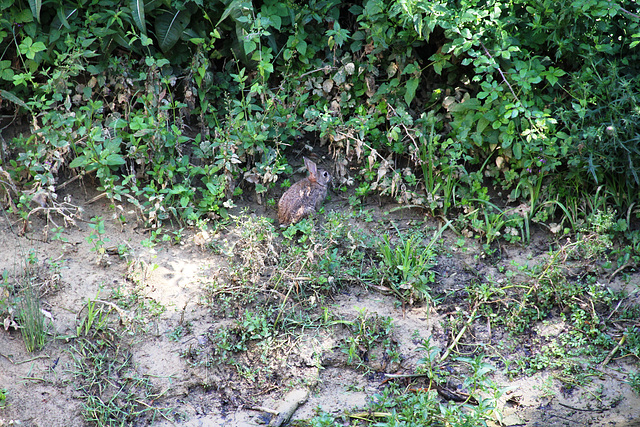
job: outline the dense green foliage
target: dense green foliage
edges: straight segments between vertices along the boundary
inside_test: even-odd
[[[192,221],[209,212],[222,214],[244,190],[270,199],[280,193],[272,190],[281,174],[292,172],[285,159],[289,146],[299,151],[306,143],[330,152],[335,168],[338,191],[357,186],[352,202],[371,193],[393,196],[397,201],[425,206],[434,213],[458,215],[458,223],[490,242],[501,235],[509,240],[528,239],[530,222],[558,223],[575,231],[591,216],[611,206],[620,222],[619,230],[629,233],[640,184],[638,44],[640,31],[635,1],[487,1],[365,0],[347,3],[336,0],[303,2],[195,1],[78,1],[4,0],[0,5],[0,91],[3,113],[16,110],[31,117],[32,137],[6,142],[11,152],[2,156],[0,165],[25,192],[11,195],[25,211],[30,196],[42,190],[54,194],[64,171],[94,174],[111,199],[135,202],[148,222],[158,225],[169,217]],[[5,192],[10,192],[9,179],[1,178]]]

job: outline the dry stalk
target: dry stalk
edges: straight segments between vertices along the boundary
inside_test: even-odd
[[[601,369],[609,363],[611,359],[624,343],[626,339],[626,334],[623,334],[623,335],[617,344],[611,351],[605,359],[599,366],[600,370]]]
[[[478,309],[479,303],[478,305],[477,301],[472,312],[462,328],[458,334],[450,345],[440,359],[440,362],[443,362],[450,354],[454,347],[458,345],[458,343],[468,328],[475,318],[475,315]]]

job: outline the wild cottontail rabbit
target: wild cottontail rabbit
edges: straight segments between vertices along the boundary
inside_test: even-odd
[[[309,176],[293,184],[282,196],[278,204],[278,218],[281,225],[288,225],[299,221],[308,215],[316,211],[321,205],[327,194],[327,186],[333,177],[325,169],[318,169],[316,164],[305,157],[304,160],[306,168],[309,172]]]

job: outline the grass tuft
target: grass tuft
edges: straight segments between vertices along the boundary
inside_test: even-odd
[[[25,344],[27,351],[31,352],[40,350],[44,347],[46,338],[46,330],[44,316],[40,307],[40,300],[31,283],[27,281],[23,289],[19,305],[19,310],[20,328]]]

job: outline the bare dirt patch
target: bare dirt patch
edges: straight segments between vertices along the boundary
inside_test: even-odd
[[[50,329],[44,349],[28,354],[19,331],[11,327],[0,332],[0,389],[8,390],[6,402],[0,410],[0,425],[47,426],[94,426],[83,407],[88,403],[80,388],[77,345],[78,327],[93,300],[109,311],[109,319],[119,332],[110,353],[131,365],[110,386],[125,384],[128,375],[149,382],[144,392],[141,383],[126,389],[146,398],[137,409],[157,408],[129,421],[131,425],[240,426],[265,425],[271,416],[266,409],[277,409],[290,389],[307,389],[311,393],[294,414],[294,420],[310,419],[318,409],[334,414],[364,409],[368,401],[388,384],[386,374],[412,374],[425,354],[420,351],[421,339],[430,338],[431,344],[445,350],[452,338],[446,321],[459,310],[469,310],[464,301],[467,285],[487,279],[503,280],[505,272],[496,261],[477,256],[482,250],[472,242],[460,247],[455,234],[445,232],[433,291],[436,295],[450,295],[445,304],[402,305],[396,298],[356,284],[344,286],[320,307],[312,296],[300,303],[299,313],[311,316],[306,326],[276,337],[268,332],[242,349],[232,347],[238,343],[235,326],[249,312],[210,290],[230,270],[233,255],[225,252],[236,237],[228,228],[205,235],[187,230],[178,244],[144,244],[150,234],[136,225],[134,215],[125,213],[130,222],[119,224],[105,199],[87,204],[97,194],[80,186],[69,192],[78,206],[83,206],[82,219],[61,231],[65,241],[51,239],[51,225],[43,215],[32,215],[26,234],[19,233],[24,223],[11,215],[0,214],[0,272],[5,272],[5,281],[19,287],[29,258],[38,267],[35,282],[41,291],[42,308],[49,317]],[[612,359],[588,385],[569,388],[551,372],[543,371],[527,377],[507,378],[502,370],[520,356],[537,351],[539,338],[567,333],[559,315],[530,329],[531,338],[516,340],[502,329],[492,329],[488,323],[474,322],[465,341],[483,343],[496,369],[492,380],[511,389],[501,402],[505,425],[553,426],[558,425],[593,425],[632,426],[640,417],[640,400],[628,385],[628,373],[638,371],[638,361],[632,358]],[[336,320],[391,319],[393,345],[400,357],[396,362],[378,348],[362,351],[360,364],[351,362],[345,348],[353,332],[338,320],[329,327],[314,327],[313,315],[322,316],[323,307]],[[548,236],[539,235],[529,247],[504,246],[499,249],[500,264],[531,265],[543,257],[550,241]],[[95,246],[86,240],[92,231],[87,220],[100,216],[105,218],[105,248],[121,248],[120,256],[112,249],[99,264]],[[400,209],[393,218],[398,224],[425,219],[418,213]],[[640,276],[636,273],[623,283],[618,279],[613,286],[637,292]],[[254,278],[259,283],[270,271],[266,261]],[[275,290],[261,297],[286,299],[284,292]],[[220,343],[230,344],[229,359],[220,352]],[[373,215],[381,218],[386,209],[374,208]],[[256,215],[274,214],[254,206]],[[229,360],[231,364],[205,363],[212,360]],[[260,284],[244,283],[238,292]],[[264,300],[253,300],[254,309]],[[93,337],[91,343],[99,343],[100,337]],[[335,203],[328,210],[339,209]]]

